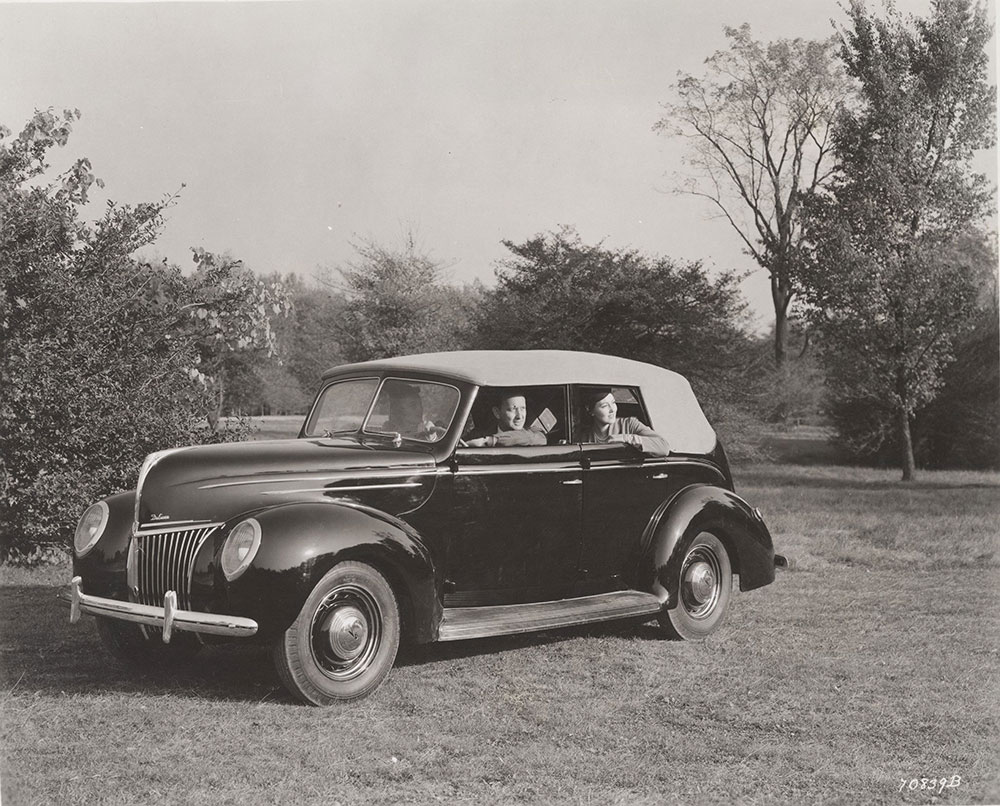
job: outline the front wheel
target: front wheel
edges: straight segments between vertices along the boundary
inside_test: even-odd
[[[369,565],[352,560],[335,565],[317,584],[306,600],[296,620],[277,640],[274,647],[275,666],[284,685],[297,699],[315,705],[327,705],[366,696],[377,688],[387,676],[394,662],[400,639],[400,621],[398,605],[391,587],[381,573]]]
[[[658,615],[660,627],[666,635],[672,638],[691,640],[704,639],[721,626],[727,613],[732,594],[732,571],[729,556],[720,540],[709,532],[702,532],[695,537],[688,549],[681,566],[675,607]]]

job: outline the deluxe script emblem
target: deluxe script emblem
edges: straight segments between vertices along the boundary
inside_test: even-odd
[[[167,514],[153,514],[151,517],[151,521],[156,521],[169,520],[170,516]]]

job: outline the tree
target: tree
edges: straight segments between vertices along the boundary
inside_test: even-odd
[[[201,248],[193,248],[193,259],[197,267],[195,272],[186,279],[191,300],[182,307],[189,314],[183,325],[184,337],[194,342],[197,348],[197,377],[209,391],[213,402],[207,413],[210,428],[216,430],[225,406],[228,375],[246,371],[246,364],[260,363],[261,359],[277,359],[278,343],[273,321],[277,317],[287,316],[292,304],[280,281],[266,282],[257,277],[240,262],[229,257],[219,257]]]
[[[312,400],[312,396],[305,393],[294,376],[288,370],[287,366],[272,362],[259,370],[258,375],[261,385],[261,396],[262,410],[270,414],[289,415],[304,414]]]
[[[977,300],[966,330],[957,336],[953,350],[956,359],[942,370],[939,390],[931,402],[914,412],[911,429],[915,462],[917,466],[941,468],[994,468],[1000,466],[1000,332],[998,312],[995,235],[971,234],[956,241],[961,263],[971,268],[973,285],[978,289]],[[857,460],[887,465],[897,462],[902,448],[895,410],[891,400],[875,400],[861,393],[842,396],[833,401],[830,411],[841,441]]]
[[[967,330],[975,310],[976,288],[969,258],[960,241],[989,208],[992,192],[984,178],[969,168],[975,150],[993,144],[994,91],[987,83],[989,27],[984,10],[965,0],[935,0],[930,18],[905,21],[890,9],[887,19],[872,18],[862,3],[854,0],[849,9],[850,28],[844,32],[841,52],[848,74],[860,84],[860,106],[840,111],[833,138],[839,168],[829,193],[816,195],[808,204],[807,226],[812,255],[803,276],[814,324],[823,331],[824,359],[834,402],[863,398],[876,408],[886,403],[893,412],[904,481],[912,479],[915,469],[911,423],[914,413],[933,399],[941,384],[943,370],[953,360],[955,342]],[[873,431],[869,437],[876,443],[888,437]]]
[[[917,413],[914,424],[916,449],[923,449],[924,461],[929,467],[1000,468],[1000,320],[996,303],[992,308],[981,309],[967,334],[958,340],[956,347],[956,360],[943,371],[941,392],[925,409]]]
[[[292,311],[287,323],[281,325],[281,333],[284,359],[289,371],[302,390],[315,390],[324,371],[346,361],[345,352],[340,342],[342,321],[347,302],[341,293],[333,289],[331,282],[318,279],[308,282],[294,275],[284,279],[292,301]]]
[[[260,348],[235,351],[224,356],[225,394],[223,413],[228,415],[267,414],[298,414],[305,412],[321,371],[337,363],[338,347],[330,335],[334,330],[335,312],[331,312],[331,321],[324,327],[316,327],[312,313],[321,309],[332,296],[315,284],[307,284],[298,275],[273,273],[259,277],[265,289],[281,292],[282,300],[277,313],[269,309],[270,336]],[[309,347],[303,344],[303,333],[308,331]],[[300,377],[303,360],[310,365]]]
[[[348,360],[357,361],[418,352],[455,349],[461,345],[468,318],[467,311],[471,293],[447,286],[441,279],[442,265],[417,248],[414,236],[409,234],[402,248],[394,249],[366,240],[354,245],[359,257],[340,272],[344,282],[340,289],[347,300],[336,334]]]
[[[703,79],[682,73],[673,89],[678,100],[663,105],[668,115],[657,123],[654,129],[688,139],[690,175],[680,190],[708,200],[736,231],[750,256],[769,273],[774,316],[774,360],[779,369],[786,360],[789,307],[798,290],[799,254],[802,238],[800,218],[800,199],[824,186],[830,174],[829,131],[836,112],[849,89],[835,55],[835,41],[779,40],[765,44],[753,39],[747,23],[737,29],[725,28],[730,46],[706,59],[707,72]]]
[[[202,325],[219,315],[209,280],[193,282],[175,267],[137,260],[135,251],[154,242],[171,199],[132,206],[109,202],[97,222],[86,223],[82,214],[95,179],[89,161],[82,158],[56,180],[46,180],[48,152],[67,143],[79,113],[72,109],[59,115],[49,110],[37,112],[17,137],[0,125],[0,419],[0,560],[12,555],[37,558],[44,546],[68,542],[77,516],[95,499],[132,486],[144,455],[166,447],[244,436],[240,431],[209,434],[203,426],[208,404],[205,386],[199,382],[199,337],[206,335]],[[243,310],[243,316],[255,323],[257,310]]]
[[[956,340],[954,362],[944,369],[940,392],[926,408],[918,412],[914,422],[915,448],[923,448],[925,465],[938,467],[1000,468],[1000,294],[998,290],[996,233],[974,233],[959,240],[957,246],[967,264],[974,268],[973,281],[978,290],[976,308],[968,329]]]
[[[83,223],[80,213],[95,179],[85,158],[53,182],[44,184],[47,151],[66,144],[79,112],[38,112],[17,137],[0,128],[0,278],[3,288],[0,313],[3,388],[0,403],[0,556],[37,554],[39,546],[67,538],[75,518],[95,498],[122,487],[145,453],[182,442],[195,430],[200,392],[187,373],[195,361],[191,346],[172,338],[173,315],[164,315],[152,289],[163,280],[156,268],[130,258],[135,249],[148,243],[159,226],[165,202],[133,207],[109,206],[96,226]]]
[[[585,244],[571,227],[557,232],[537,235],[520,244],[503,241],[512,256],[498,264],[496,288],[486,293],[473,315],[474,347],[497,349],[546,348],[591,351],[641,360],[683,373],[693,382],[714,417],[732,422],[738,410],[752,406],[755,398],[753,378],[759,376],[753,344],[743,328],[745,308],[732,273],[710,280],[699,263],[678,264],[666,257],[649,257],[630,249],[616,250]]]
[[[824,375],[814,345],[814,334],[808,326],[808,322],[800,317],[790,317],[787,344],[788,353],[785,363],[780,367],[771,366],[760,407],[763,415],[768,422],[790,425],[815,424],[823,420],[823,405]],[[765,352],[771,352],[774,340],[773,327],[771,332],[759,336],[760,346]]]

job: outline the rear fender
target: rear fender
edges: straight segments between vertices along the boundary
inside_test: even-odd
[[[683,489],[665,504],[647,531],[643,565],[652,578],[645,580],[666,608],[675,606],[681,564],[690,544],[699,533],[708,532],[716,536],[726,548],[734,573],[739,575],[741,590],[748,591],[771,583],[774,579],[774,554],[771,536],[759,513],[732,491],[709,485],[693,485]]]
[[[379,570],[394,589],[399,603],[405,636],[416,642],[433,641],[441,616],[439,586],[432,558],[417,532],[410,526],[397,518],[361,505],[338,503],[298,503],[275,507],[252,514],[261,526],[261,546],[247,571],[232,583],[226,582],[218,562],[214,562],[215,585],[227,588],[227,604],[231,614],[254,618],[258,623],[260,636],[265,638],[277,636],[292,624],[309,594],[321,578],[336,564],[347,559],[366,562]],[[215,542],[216,559],[230,530],[224,528]]]

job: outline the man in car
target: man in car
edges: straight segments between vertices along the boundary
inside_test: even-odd
[[[548,444],[545,435],[537,431],[524,428],[527,414],[526,398],[519,390],[502,390],[497,405],[492,408],[493,415],[497,422],[496,432],[469,440],[465,443],[472,447],[497,447],[540,445]]]
[[[397,432],[403,437],[432,442],[438,440],[447,430],[438,426],[431,421],[425,418],[419,389],[415,386],[397,383],[390,387],[387,383],[389,404],[389,416],[383,428],[386,432]]]

